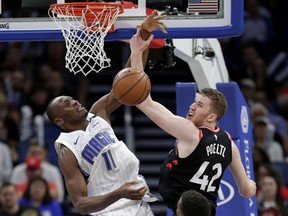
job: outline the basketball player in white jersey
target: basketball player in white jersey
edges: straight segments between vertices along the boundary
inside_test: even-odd
[[[64,176],[66,187],[69,195],[75,208],[79,213],[84,214],[108,216],[150,216],[154,215],[148,203],[157,199],[150,194],[144,178],[138,174],[139,168],[139,161],[136,157],[126,146],[122,141],[118,140],[110,124],[109,115],[121,105],[110,92],[94,103],[89,112],[76,100],[68,96],[60,96],[52,100],[47,108],[47,112],[48,118],[66,132],[61,134],[55,142],[55,147],[58,154],[58,158],[60,169]],[[156,16],[156,11],[144,20],[141,26],[141,31],[137,31],[137,36],[133,36],[131,40],[131,66],[134,65],[133,61],[142,62],[145,56],[142,57],[143,50],[146,50],[153,37],[150,33],[159,27],[165,34],[165,27],[161,21],[165,16]]]

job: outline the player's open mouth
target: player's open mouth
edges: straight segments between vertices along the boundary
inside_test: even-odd
[[[187,118],[192,118],[193,116],[193,114],[192,113],[188,113],[186,117]]]

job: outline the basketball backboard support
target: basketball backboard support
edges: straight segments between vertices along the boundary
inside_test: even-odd
[[[158,30],[154,32],[155,38],[212,38],[231,37],[240,35],[243,31],[244,27],[243,12],[243,0],[184,0],[180,1],[170,0],[128,0],[131,4],[133,1],[133,8],[125,8],[124,13],[119,16],[114,26],[115,31],[106,35],[105,40],[109,41],[114,40],[121,40],[130,39],[135,32],[135,26],[140,23],[147,15],[147,6],[151,9],[157,9],[160,14],[166,13],[168,18],[164,21],[167,27],[169,33],[165,34]],[[48,9],[50,4],[60,3],[75,2],[75,0],[22,0],[22,4],[18,6],[14,1],[8,0],[0,0],[1,4],[0,33],[0,41],[45,41],[62,40],[64,39],[58,26],[52,21],[48,15]],[[160,3],[167,9],[157,7]],[[183,2],[177,5],[175,2]],[[41,14],[39,18],[39,10]]]

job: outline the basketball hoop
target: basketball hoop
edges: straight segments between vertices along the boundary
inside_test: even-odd
[[[123,5],[115,3],[93,2],[81,2],[75,3],[53,4],[49,7],[48,14],[50,17],[60,28],[64,37],[67,49],[65,58],[66,62],[66,68],[75,74],[82,72],[85,76],[94,70],[97,74],[101,70],[110,66],[110,60],[106,55],[104,48],[104,39],[108,32],[114,32],[114,24],[119,14],[123,13]]]

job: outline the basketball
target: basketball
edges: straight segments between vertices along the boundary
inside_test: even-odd
[[[118,72],[114,78],[112,88],[113,93],[118,100],[123,104],[131,106],[136,105],[142,102],[146,99],[149,94],[151,89],[151,85],[150,80],[148,76],[145,72],[138,70],[139,69],[128,67],[130,68],[125,68]]]

